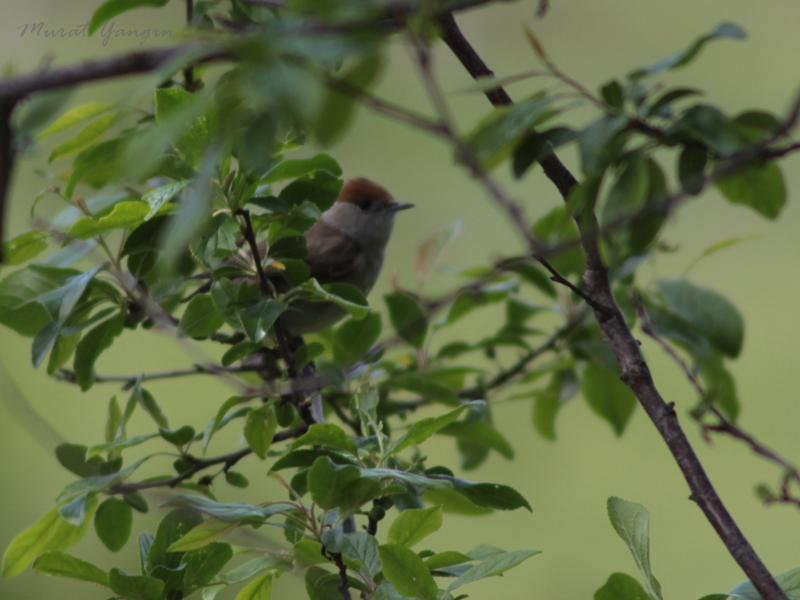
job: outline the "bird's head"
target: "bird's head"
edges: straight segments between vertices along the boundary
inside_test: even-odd
[[[351,237],[363,247],[381,249],[387,245],[391,234],[396,213],[414,206],[410,203],[399,202],[382,186],[366,178],[358,177],[346,181],[335,204],[323,214],[322,220]]]

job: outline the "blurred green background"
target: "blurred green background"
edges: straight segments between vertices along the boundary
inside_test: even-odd
[[[650,422],[639,409],[621,440],[576,397],[564,408],[557,423],[559,441],[548,443],[532,431],[530,400],[496,404],[496,423],[516,448],[517,459],[509,463],[495,454],[470,478],[512,484],[529,499],[534,512],[500,513],[481,518],[447,517],[443,528],[426,541],[430,549],[467,549],[484,541],[507,549],[533,548],[545,551],[502,578],[478,583],[466,591],[473,597],[589,598],[614,570],[637,574],[631,557],[605,518],[605,499],[612,494],[644,504],[651,512],[651,561],[666,598],[694,598],[732,588],[744,577],[689,497],[688,489]],[[521,23],[532,25],[558,66],[589,88],[674,52],[721,21],[735,21],[748,31],[747,41],[713,43],[689,69],[670,74],[666,81],[706,89],[710,100],[730,112],[761,107],[783,115],[798,89],[800,3],[786,2],[757,3],[747,0],[675,0],[670,3],[634,0],[554,0],[545,20],[535,20],[536,1],[501,4],[458,17],[465,33],[498,76],[535,68],[534,57],[522,34]],[[729,206],[712,191],[684,206],[670,224],[663,238],[680,249],[642,267],[638,282],[644,286],[660,277],[678,276],[707,246],[727,238],[755,234],[762,237],[712,256],[693,269],[689,279],[730,297],[746,316],[745,352],[732,366],[743,405],[741,425],[791,459],[799,454],[796,362],[800,353],[800,321],[797,317],[800,211],[791,198],[800,185],[800,161],[792,157],[783,162],[791,202],[774,224],[743,208]],[[413,249],[428,233],[460,216],[465,220],[462,233],[441,264],[456,267],[478,265],[519,248],[502,215],[451,158],[451,151],[437,139],[361,110],[347,138],[330,150],[349,176],[366,175],[383,183],[399,199],[416,202],[417,208],[400,216],[381,280],[372,297],[376,307],[394,269],[401,284],[414,288]],[[106,402],[119,389],[99,384],[86,395],[31,368],[29,340],[0,329],[0,400],[0,548],[49,509],[60,489],[74,477],[56,463],[52,450],[59,440],[91,444],[101,442]],[[800,565],[800,516],[790,507],[762,507],[752,491],[755,483],[776,481],[779,472],[727,438],[705,444],[685,412],[695,398],[683,376],[658,348],[644,340],[644,347],[662,395],[675,406],[723,499],[771,570],[778,572]],[[4,0],[0,5],[0,55],[17,73],[35,70],[52,54],[56,66],[137,48],[137,38],[48,38],[22,33],[24,25],[44,21],[46,29],[71,28],[86,22],[99,0]],[[99,373],[128,374],[185,366],[207,359],[204,347],[159,333],[124,335],[98,363]],[[231,389],[217,379],[201,377],[149,385],[174,425],[190,424],[199,430]],[[47,598],[101,600],[109,594],[88,584],[44,577],[29,570],[13,580],[0,580],[0,599],[16,600]],[[461,93],[471,80],[441,44],[436,53],[436,71],[464,130],[490,110],[482,95]],[[404,45],[396,39],[378,94],[419,110],[430,111]],[[18,164],[7,237],[26,231],[31,201],[46,183],[32,172],[45,164],[52,142]],[[533,218],[544,214],[562,200],[537,168],[518,185],[501,166],[496,175]],[[139,10],[114,19],[118,29],[182,29],[183,3],[175,0],[164,10]],[[135,540],[112,557],[91,532],[72,552],[103,567],[118,566],[132,573],[138,569]],[[220,484],[219,498],[263,501],[281,493],[264,480],[265,467],[254,460],[241,464],[252,485],[243,493]],[[119,101],[136,83],[133,78],[83,89],[70,102]],[[497,319],[488,309],[465,318],[459,334],[473,341]],[[436,437],[426,450],[440,464],[457,465],[453,441]],[[276,584],[276,598],[299,594],[300,579],[288,574]],[[428,293],[450,289],[460,280],[441,271],[427,286]],[[158,496],[151,496],[151,514],[134,520],[134,533],[156,525]],[[215,442],[214,454],[231,450],[240,443],[238,432],[228,431]],[[534,80],[508,89],[517,100],[550,83]],[[129,434],[143,433],[149,424],[137,413]],[[52,198],[43,203],[40,215],[49,216],[61,209]],[[582,125],[592,115],[576,110],[566,120]],[[280,545],[283,535],[259,530]],[[141,47],[152,48],[161,42],[151,37]],[[562,157],[574,169],[575,157],[568,152]]]

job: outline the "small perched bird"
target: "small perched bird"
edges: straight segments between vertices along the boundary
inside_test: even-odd
[[[385,251],[393,229],[396,212],[415,206],[410,203],[397,202],[384,187],[366,178],[358,177],[346,181],[337,200],[304,235],[308,250],[307,260],[312,276],[322,284],[335,283],[345,283],[354,285],[366,295],[371,291],[380,273],[384,261]],[[333,303],[325,302],[318,303],[301,301],[292,304],[289,310],[281,316],[280,321],[291,334],[296,335],[318,332],[332,325],[345,316],[346,311]]]

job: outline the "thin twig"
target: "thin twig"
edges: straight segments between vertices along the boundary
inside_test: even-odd
[[[193,464],[189,469],[173,477],[132,483],[121,483],[111,487],[108,491],[109,494],[125,494],[160,487],[169,487],[173,488],[192,477],[198,472],[220,464],[224,465],[224,470],[228,470],[243,458],[252,453],[252,449],[248,447],[231,453],[207,459],[199,459],[189,456],[184,458]],[[272,441],[274,443],[296,438],[304,434],[309,429],[306,423],[302,422],[291,429],[284,430],[275,434]]]
[[[132,388],[137,381],[147,381],[163,379],[169,379],[197,375],[209,375],[216,376],[224,374],[232,374],[259,371],[258,367],[249,365],[231,366],[226,367],[219,365],[203,365],[197,364],[190,368],[178,369],[160,372],[146,373],[139,375],[97,375],[94,383],[123,383],[123,391]],[[62,368],[53,375],[56,379],[71,383],[77,383],[75,372],[69,369]]]

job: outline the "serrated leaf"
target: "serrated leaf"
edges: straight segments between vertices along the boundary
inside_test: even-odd
[[[365,532],[354,532],[345,534],[342,551],[343,555],[354,561],[358,561],[358,570],[364,576],[374,580],[381,569],[381,567],[378,551],[378,544],[375,537]]]

